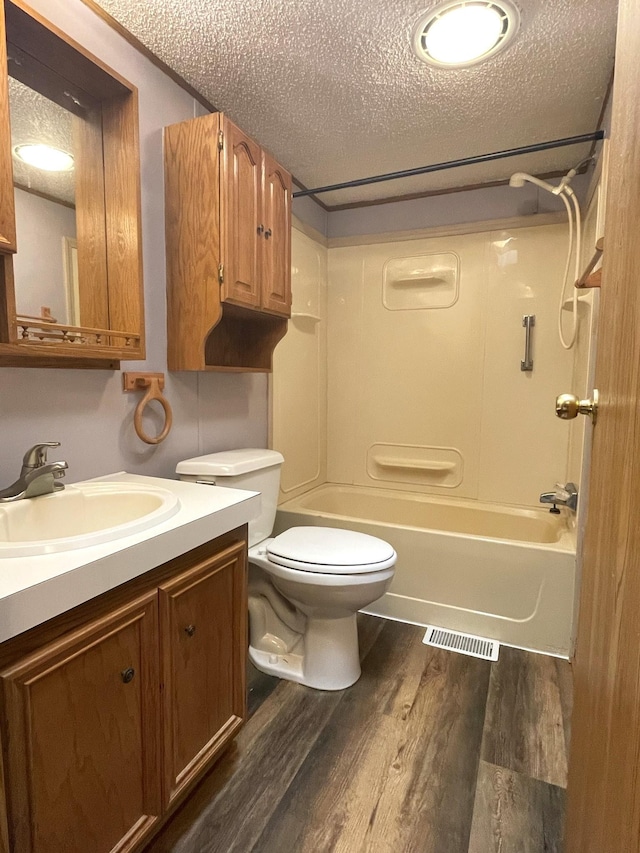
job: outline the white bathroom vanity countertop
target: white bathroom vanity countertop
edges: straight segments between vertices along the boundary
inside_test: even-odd
[[[260,513],[260,493],[131,474],[122,472],[97,478],[88,482],[127,483],[160,487],[171,491],[179,499],[180,507],[174,515],[150,528],[100,544],[44,555],[0,558],[0,643],[12,637],[120,585],[252,520]]]

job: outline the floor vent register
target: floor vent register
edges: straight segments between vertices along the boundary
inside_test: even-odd
[[[500,644],[494,640],[432,626],[428,626],[422,642],[425,644],[475,657],[493,661],[498,661]]]

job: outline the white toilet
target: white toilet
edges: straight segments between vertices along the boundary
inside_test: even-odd
[[[342,529],[313,526],[292,528],[272,539],[283,456],[274,450],[243,449],[210,454],[180,462],[176,470],[181,479],[262,492],[262,510],[260,516],[249,524],[249,578],[250,660],[261,671],[319,689],[338,690],[352,685],[360,677],[356,613],[383,595],[393,578],[396,554],[391,545],[372,536]]]

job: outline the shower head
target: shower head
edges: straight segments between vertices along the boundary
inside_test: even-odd
[[[525,180],[529,177],[524,173],[514,173],[510,178],[509,182],[509,186],[518,188],[524,186]]]
[[[524,186],[525,182],[531,183],[543,189],[556,195],[558,194],[558,188],[538,178],[523,172],[517,172],[512,175],[509,181],[509,186],[518,188]]]

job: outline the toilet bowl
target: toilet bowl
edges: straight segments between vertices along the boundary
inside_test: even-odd
[[[265,450],[238,450],[212,454],[184,461],[178,465],[177,472],[182,479],[262,491],[262,511],[260,517],[249,524],[249,573],[248,596],[250,635],[249,658],[260,671],[318,689],[341,690],[355,683],[361,674],[359,657],[356,613],[383,595],[393,579],[396,553],[389,543],[369,535],[347,530],[314,526],[290,528],[274,538],[270,537],[274,523],[282,457],[278,452]]]
[[[249,586],[250,635],[249,659],[262,671],[319,689],[332,690],[344,689],[356,682],[361,674],[357,633],[356,612],[384,595],[393,577],[396,554],[388,543],[365,534],[331,528],[315,527],[296,527],[251,548],[249,552],[250,571]]]

